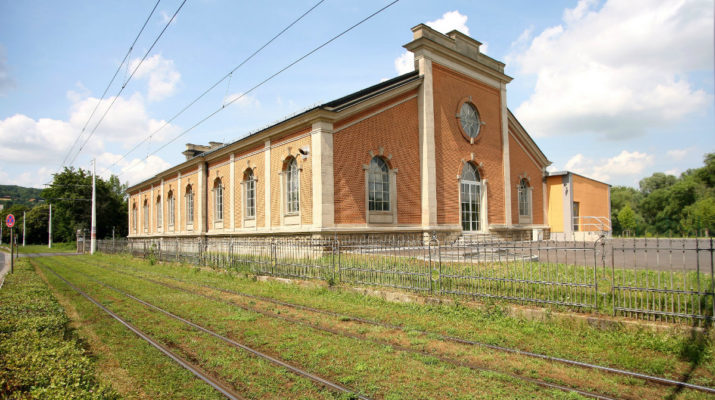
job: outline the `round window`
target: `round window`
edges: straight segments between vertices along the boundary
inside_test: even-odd
[[[473,139],[476,138],[480,131],[481,123],[478,112],[475,106],[472,103],[466,102],[461,105],[459,115],[459,119],[463,130],[467,136]]]

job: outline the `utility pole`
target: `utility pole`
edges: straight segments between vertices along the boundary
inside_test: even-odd
[[[48,241],[48,248],[52,248],[52,205],[50,202],[49,207],[49,214]]]
[[[27,212],[23,211],[23,247],[25,247],[26,241],[26,213]]]
[[[93,161],[92,187],[92,205],[91,228],[91,233],[90,254],[94,254],[96,247],[96,186],[95,182],[96,178],[96,158]]]
[[[3,228],[3,224],[0,224],[0,245],[2,244],[2,240]]]

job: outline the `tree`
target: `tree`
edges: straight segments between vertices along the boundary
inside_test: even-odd
[[[91,224],[91,211],[92,177],[90,172],[81,169],[65,168],[61,173],[55,174],[51,185],[42,192],[42,196],[53,205],[53,240],[60,241],[74,241],[76,237],[76,231],[80,229],[89,232]],[[97,238],[111,237],[113,227],[118,236],[125,236],[127,232],[127,206],[125,195],[126,185],[121,184],[116,176],[111,176],[107,181],[100,177],[96,177],[97,225]]]
[[[635,235],[637,225],[636,220],[635,212],[631,208],[629,204],[626,204],[620,211],[618,214],[617,219],[623,232],[628,231]]]
[[[667,188],[675,183],[677,179],[676,177],[671,175],[667,175],[659,172],[655,173],[650,177],[642,179],[639,183],[640,190],[646,196],[657,190]]]
[[[687,233],[703,234],[706,229],[711,236],[715,231],[715,198],[710,197],[699,200],[695,203],[685,208],[684,211],[685,217],[682,222],[682,229]]]

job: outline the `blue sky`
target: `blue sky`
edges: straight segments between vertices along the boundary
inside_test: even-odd
[[[69,153],[75,167],[89,168],[91,158],[97,158],[98,172],[106,176],[110,171],[131,184],[183,160],[184,144],[236,140],[248,133],[321,102],[329,101],[409,70],[412,64],[402,45],[411,41],[411,27],[424,22],[443,32],[456,28],[482,42],[485,53],[507,64],[507,73],[515,79],[508,86],[508,105],[552,162],[555,170],[569,169],[617,185],[636,185],[639,179],[658,171],[676,174],[701,165],[704,153],[715,151],[713,9],[712,0],[597,0],[533,2],[528,0],[486,1],[400,1],[254,91],[240,98],[198,127],[165,145],[204,117],[327,40],[390,2],[327,0],[165,128],[158,130],[165,122],[319,0],[270,3],[221,0],[188,0],[76,158],[77,146],[72,146],[156,1],[0,1],[0,183],[40,187],[56,173]],[[79,142],[83,143],[110,102],[183,0],[161,0],[146,28]],[[123,159],[123,154],[153,133],[152,137]]]

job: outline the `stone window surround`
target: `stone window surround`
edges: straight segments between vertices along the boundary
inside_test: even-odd
[[[281,225],[300,225],[301,221],[302,207],[300,207],[300,194],[303,171],[302,165],[298,162],[302,158],[300,153],[294,155],[290,154],[292,148],[288,146],[288,153],[283,162],[283,167],[279,173],[280,181],[281,198],[280,205]],[[297,182],[298,204],[298,211],[289,213],[287,211],[288,194],[287,181],[287,170],[290,160],[295,160],[298,174]]]
[[[479,110],[475,103],[472,100],[472,96],[468,96],[461,99],[458,104],[455,115],[457,122],[458,128],[463,137],[467,141],[471,144],[475,144],[483,136],[481,127],[476,137],[472,138],[464,129],[462,126],[461,119],[460,115],[463,104],[468,103],[472,105],[476,111],[476,112],[479,117]],[[480,125],[483,126],[487,124],[480,117],[479,120]]]
[[[175,197],[172,189],[170,184],[169,189],[167,193],[167,223],[168,231],[174,232],[176,210],[176,204]]]
[[[391,162],[392,158],[392,154],[384,155],[384,147],[380,146],[377,151],[371,150],[368,153],[369,157],[367,160],[367,164],[363,164],[364,176],[365,200],[365,216],[367,224],[378,224],[383,225],[390,224],[397,225],[397,194],[396,185],[398,169],[393,167]],[[386,164],[388,168],[389,190],[390,201],[389,204],[389,211],[373,211],[369,210],[369,166],[372,159],[378,155]]]
[[[533,187],[531,183],[531,178],[525,173],[519,175],[516,186],[517,198],[518,222],[520,224],[533,224]],[[526,181],[527,185],[527,189],[528,215],[522,215],[521,211],[521,204],[519,196],[521,183],[522,181]]]
[[[195,212],[194,208],[195,204],[195,197],[193,187],[193,185],[189,182],[186,187],[185,192],[185,200],[186,222],[186,231],[193,231],[193,221],[195,217]]]
[[[243,219],[243,227],[250,228],[256,227],[257,201],[257,192],[258,188],[257,185],[258,179],[255,172],[257,166],[250,166],[250,162],[247,167],[243,173],[243,178],[241,182],[242,192],[242,201],[243,205],[242,207],[243,211],[242,215]],[[247,184],[248,180],[246,179],[248,170],[250,170],[254,187],[253,186],[254,192],[254,212],[253,216],[247,216],[247,212],[246,212],[248,204],[247,201]]]
[[[156,207],[156,224],[157,230],[161,229],[163,224],[163,214],[162,209],[161,194],[157,195],[156,204],[155,209]]]
[[[469,159],[461,159],[460,167],[456,175],[456,179],[457,183],[456,187],[457,193],[457,200],[459,219],[459,226],[462,227],[461,196],[461,181],[463,168],[468,163],[472,164],[476,169],[479,174],[480,197],[479,202],[479,225],[480,229],[478,232],[488,233],[489,229],[488,216],[488,179],[487,179],[483,163],[474,161],[475,158],[474,153],[471,153]]]
[[[223,177],[218,175],[218,170],[216,176],[214,180],[212,191],[213,201],[213,225],[214,229],[223,229],[223,225],[224,201],[223,197],[224,195],[224,190]],[[217,194],[220,189],[221,202],[220,209],[218,204],[219,202],[219,195]],[[217,218],[220,210],[221,218]],[[217,181],[220,188],[216,185]]]

